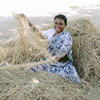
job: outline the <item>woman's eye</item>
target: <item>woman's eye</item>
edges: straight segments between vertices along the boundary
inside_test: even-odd
[[[59,25],[57,24],[62,25],[64,24],[62,23],[55,22],[54,24]]]

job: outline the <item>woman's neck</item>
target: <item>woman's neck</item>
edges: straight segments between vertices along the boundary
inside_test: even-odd
[[[56,34],[60,34],[55,32],[53,36],[58,35]]]
[[[57,33],[56,31],[53,36],[57,35],[63,32],[64,31]]]

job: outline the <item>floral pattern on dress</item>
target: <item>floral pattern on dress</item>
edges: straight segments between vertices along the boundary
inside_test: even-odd
[[[47,71],[49,73],[53,73],[62,77],[65,78],[69,79],[75,83],[79,83],[80,81],[79,77],[75,68],[73,65],[72,52],[72,39],[69,33],[65,31],[62,32],[56,35],[51,37],[48,41],[48,44],[47,49],[52,56],[56,56],[60,57],[62,55],[66,55],[66,53],[69,58],[69,60],[65,62],[59,62],[47,64],[43,64],[39,65],[36,67],[35,66],[35,70],[39,69],[37,70]],[[30,69],[34,71],[34,68],[32,68]]]

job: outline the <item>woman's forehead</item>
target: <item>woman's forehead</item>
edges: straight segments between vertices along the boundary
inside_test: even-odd
[[[53,21],[56,22],[63,22],[64,24],[64,20],[61,18],[57,18]]]

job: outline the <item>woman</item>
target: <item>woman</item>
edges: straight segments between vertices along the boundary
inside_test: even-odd
[[[67,24],[67,20],[66,16],[65,16],[61,14],[60,14],[56,16],[55,15],[54,22],[54,29],[50,29],[46,31],[42,32],[42,35],[43,37],[48,39],[48,46],[47,48],[48,50],[52,55],[57,62],[55,63],[50,63],[49,65],[47,64],[39,65],[36,67],[35,68],[39,70],[46,71],[50,73],[54,73],[55,74],[71,80],[75,83],[79,83],[80,81],[80,80],[76,71],[75,67],[73,66],[72,51],[72,39],[69,33],[65,31],[65,28]],[[30,69],[34,71],[34,69],[32,68]]]

